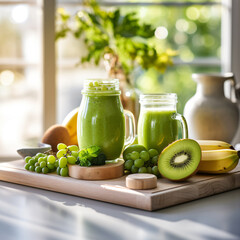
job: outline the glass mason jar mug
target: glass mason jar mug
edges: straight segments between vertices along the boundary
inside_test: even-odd
[[[168,93],[166,94],[156,94],[140,95],[140,114],[138,124],[138,140],[139,144],[143,145],[148,149],[156,149],[160,152],[168,145],[174,141],[178,139],[178,126],[177,121],[180,121],[182,130],[182,134],[183,138],[188,138],[188,131],[187,124],[185,118],[181,115],[177,113],[176,109],[177,99],[177,95],[174,93]]]
[[[119,82],[116,78],[111,80],[84,80],[84,88],[82,92],[83,98],[80,105],[77,123],[77,131],[78,143],[80,148],[86,148],[94,145],[100,147],[108,160],[112,160],[118,158],[122,151],[124,145],[131,144],[134,140],[134,129],[135,131],[134,117],[132,113],[123,109],[120,98]],[[126,134],[129,138],[125,139],[125,117],[128,118],[129,127],[128,129],[130,133]]]

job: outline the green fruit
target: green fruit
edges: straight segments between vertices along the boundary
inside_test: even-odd
[[[65,168],[61,168],[60,173],[60,175],[64,177],[67,176],[68,176],[68,167],[63,167]]]
[[[140,173],[147,173],[147,168],[145,167],[140,167],[138,171]]]
[[[39,166],[38,165],[35,169],[35,172],[40,173],[42,170],[43,169]]]
[[[134,161],[134,165],[139,168],[144,166],[144,160],[140,159],[137,159]]]
[[[131,159],[134,160],[138,159],[140,155],[137,151],[133,151],[131,154]]]
[[[26,170],[29,170],[29,167],[32,166],[28,163],[26,163],[24,167]]]
[[[158,169],[161,175],[166,178],[175,181],[179,181],[184,180],[196,173],[201,159],[201,149],[198,143],[191,139],[182,139],[174,142],[167,146],[161,153],[159,157],[158,164]]]
[[[29,167],[29,171],[35,171],[35,166],[34,165],[30,165]]]
[[[157,150],[155,149],[149,149],[148,151],[151,158],[158,155],[159,154]]]
[[[159,171],[157,166],[153,166],[152,169],[152,174],[156,175],[154,176],[159,176]]]
[[[148,152],[146,151],[141,151],[140,154],[140,158],[144,160],[144,161],[148,161],[150,158],[150,156]]]
[[[49,171],[48,167],[43,167],[42,169],[42,173],[47,174]]]
[[[58,166],[56,171],[59,176],[60,174],[61,168],[59,167]]]
[[[143,146],[138,144],[134,144],[132,145],[131,145],[125,148],[125,150],[123,152],[123,157],[125,161],[126,159],[126,155],[129,153],[133,153],[131,152],[135,151],[140,153],[142,151],[146,151],[146,148]]]
[[[133,165],[131,169],[131,172],[134,173],[138,173],[138,169],[140,169],[134,165]]]
[[[152,168],[151,167],[147,167],[147,171],[148,173],[152,173]]]
[[[42,168],[46,167],[47,163],[45,161],[41,161],[43,162],[40,162],[40,167]]]
[[[127,160],[124,165],[124,168],[127,170],[131,170],[132,165],[133,167],[134,161],[132,160]]]
[[[151,162],[155,165],[157,165],[158,161],[158,156],[154,156],[151,160]]]
[[[26,156],[28,157],[24,157],[26,158],[24,159],[26,163],[28,163],[30,159],[31,161],[32,157],[30,156]]]

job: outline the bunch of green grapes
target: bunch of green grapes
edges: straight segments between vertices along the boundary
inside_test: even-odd
[[[59,143],[57,146],[58,151],[56,155],[56,158],[54,155],[50,155],[43,153],[37,153],[35,156],[31,157],[29,156],[25,157],[25,169],[34,172],[47,174],[48,173],[54,172],[56,171],[58,175],[64,176],[68,176],[68,165],[66,164],[75,164],[77,160],[79,148],[75,145],[67,146],[63,143]]]
[[[66,164],[75,164],[77,160],[78,156],[78,152],[79,150],[78,146],[74,145],[66,146],[65,144],[61,143],[60,142],[57,146],[58,151],[56,154],[58,161],[57,174],[63,176],[68,176],[68,165]]]
[[[35,156],[31,157],[29,156],[25,157],[25,163],[26,161],[25,168],[25,169],[33,172],[42,173],[47,174],[47,173],[56,171],[57,165],[58,167],[58,162],[55,157],[54,155],[48,155],[44,153],[37,153]]]
[[[151,173],[159,177],[160,175],[157,164],[159,155],[158,151],[156,149],[152,149],[146,150],[143,146],[137,144],[130,146],[130,147],[127,152],[125,149],[125,154],[123,154],[124,160],[125,160],[124,169],[129,173]]]

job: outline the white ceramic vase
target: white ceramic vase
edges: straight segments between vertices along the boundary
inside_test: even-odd
[[[189,138],[195,139],[212,140],[220,140],[225,141],[230,143],[233,139],[236,133],[238,128],[239,118],[239,111],[236,103],[234,103],[229,99],[225,97],[224,92],[224,81],[230,79],[234,82],[234,78],[232,73],[227,73],[225,74],[193,74],[192,77],[197,83],[197,89],[195,94],[186,104],[184,110],[184,115],[186,119],[188,124],[189,134]]]

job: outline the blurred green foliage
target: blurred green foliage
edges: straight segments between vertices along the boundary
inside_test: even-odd
[[[146,70],[153,67],[160,72],[164,72],[167,67],[172,64],[171,56],[175,56],[175,52],[170,50],[159,52],[154,43],[147,40],[154,38],[155,28],[150,24],[139,21],[139,17],[135,11],[122,14],[119,8],[107,11],[99,6],[96,0],[86,0],[82,2],[86,8],[77,12],[72,17],[62,9],[57,12],[58,24],[56,39],[63,38],[69,33],[73,34],[78,39],[83,39],[88,52],[85,57],[81,57],[81,63],[90,62],[94,61],[97,66],[102,59],[110,59],[112,65],[113,71],[120,72],[128,79],[135,67],[138,66]],[[71,25],[72,21],[74,24],[73,28]]]
[[[160,38],[154,37],[147,40],[148,44],[154,45],[159,52],[169,48],[176,50],[178,54],[174,59],[175,65],[167,69],[164,74],[160,73],[149,66],[148,70],[135,66],[133,74],[135,85],[140,90],[145,93],[170,92],[174,92],[178,94],[179,101],[178,106],[178,110],[181,114],[186,102],[195,92],[196,85],[191,78],[191,74],[195,72],[221,72],[220,62],[221,42],[221,14],[223,6],[217,1],[207,1],[210,2],[215,2],[220,4],[206,5],[201,5],[202,1],[197,1],[188,1],[194,4],[184,5],[167,5],[141,6],[141,4],[132,6],[132,5],[116,7],[102,6],[104,9],[114,11],[119,8],[123,15],[135,12],[140,24],[150,24],[155,31],[154,33],[157,37],[157,27],[164,27],[166,36],[159,34]]]

